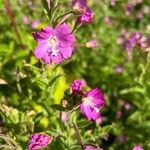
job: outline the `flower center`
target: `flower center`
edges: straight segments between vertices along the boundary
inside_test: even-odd
[[[48,39],[48,44],[51,50],[51,55],[53,56],[57,56],[59,51],[57,47],[58,47],[58,41],[56,37],[54,36]]]

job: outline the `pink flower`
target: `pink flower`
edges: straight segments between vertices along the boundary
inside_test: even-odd
[[[122,73],[123,71],[123,67],[119,65],[117,65],[115,69],[116,73]]]
[[[73,92],[78,93],[82,90],[82,88],[86,86],[86,84],[85,80],[81,79],[82,80],[75,80],[72,82],[70,87]]]
[[[97,88],[93,89],[89,91],[86,94],[85,92],[85,96],[82,100],[82,103],[80,105],[81,112],[89,119],[87,120],[93,120],[95,121],[101,117],[99,110],[100,109],[104,106],[105,102],[105,100],[102,92]]]
[[[33,29],[35,29],[39,26],[40,22],[39,20],[34,20],[33,22],[32,20],[32,25],[31,25]]]
[[[102,150],[98,147],[88,146],[83,150]]]
[[[54,63],[58,64],[62,62],[64,60],[70,58],[74,49],[74,44],[76,40],[74,35],[72,34],[70,29],[68,25],[64,23],[59,26],[58,26],[54,29],[48,26],[42,29],[41,30],[39,33],[33,33],[33,36],[36,41],[37,39],[38,45],[36,49],[35,49],[34,53],[37,58],[42,60],[47,64]]]
[[[127,141],[127,137],[124,135],[120,135],[119,137],[118,135],[117,141],[118,139],[119,143],[125,143]]]
[[[116,114],[116,118],[119,119],[122,117],[122,112],[121,111],[117,111]]]
[[[73,0],[72,4],[73,2],[73,9],[78,10],[84,11],[82,10],[85,9],[87,6],[87,0]]]
[[[28,17],[27,16],[23,16],[22,20],[25,25],[29,25],[30,23],[30,21]]]
[[[124,106],[124,107],[126,110],[130,110],[132,106],[130,106],[132,105],[126,102]]]
[[[111,6],[115,6],[116,4],[116,0],[111,0],[110,2]]]
[[[31,140],[29,145],[28,150],[37,150],[45,147],[49,144],[50,144],[53,139],[53,138],[48,135],[44,134],[35,133],[31,135]]]
[[[131,3],[128,3],[125,9],[125,12],[126,16],[130,16],[132,11],[134,7]]]
[[[77,21],[79,24],[83,23],[83,24],[92,22],[93,20],[94,15],[92,10],[90,8],[86,8],[84,12],[78,17]]]
[[[131,150],[145,150],[143,148],[137,145],[134,145],[133,149]]]
[[[65,123],[68,122],[69,116],[69,114],[67,112],[63,111],[61,111],[61,121]]]
[[[97,46],[97,41],[96,40],[92,40],[88,42],[87,41],[86,46],[88,48],[96,48]]]

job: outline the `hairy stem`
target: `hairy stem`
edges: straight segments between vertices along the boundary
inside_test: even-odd
[[[82,149],[83,150],[84,150],[84,144],[82,140],[82,137],[81,137],[79,129],[76,123],[73,122],[73,128],[74,128],[77,135],[78,140],[80,145]]]

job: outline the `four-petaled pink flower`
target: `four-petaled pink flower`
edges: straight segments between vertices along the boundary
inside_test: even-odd
[[[45,134],[35,133],[31,135],[31,140],[29,145],[28,150],[37,150],[45,147],[49,144],[50,144],[53,139],[53,138],[48,135]]]
[[[96,40],[92,40],[86,43],[86,47],[91,48],[96,48],[97,46],[97,41]]]
[[[97,88],[91,90],[86,93],[85,92],[85,96],[82,100],[82,103],[80,105],[81,112],[89,119],[87,120],[93,120],[95,121],[101,117],[99,110],[104,106],[105,102],[105,100],[102,92]]]
[[[131,150],[145,150],[143,148],[137,145],[134,145],[133,149]]]
[[[82,90],[82,88],[86,86],[86,84],[85,80],[81,79],[82,80],[75,80],[72,82],[70,87],[73,92],[78,93]]]
[[[58,26],[54,29],[48,26],[42,29],[41,30],[39,33],[33,33],[33,35],[34,39],[38,41],[38,45],[34,52],[35,56],[39,59],[43,60],[46,64],[54,63],[58,64],[60,63],[64,60],[70,58],[74,49],[74,44],[76,40],[74,35],[72,34],[70,29],[68,25],[64,23]]]

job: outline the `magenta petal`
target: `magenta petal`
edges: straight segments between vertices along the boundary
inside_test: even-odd
[[[63,47],[61,48],[66,47],[67,47],[71,46],[71,48],[74,44],[76,40],[74,35],[70,33],[72,32],[71,31],[68,25],[64,24],[61,24],[63,25],[58,26],[55,31],[55,33],[57,37],[59,40],[59,47]]]
[[[40,59],[44,57],[45,53],[47,54],[49,50],[50,52],[49,46],[45,43],[41,44],[39,44],[36,49],[35,48],[34,55],[39,59]]]
[[[64,37],[62,36],[67,36],[71,34],[71,30],[67,24],[64,23],[62,24],[57,27],[56,26],[55,33],[57,37],[62,37],[60,36]]]
[[[48,53],[45,53],[42,59],[46,64],[50,64],[52,60],[51,59],[51,58]]]
[[[61,54],[60,55],[60,51],[57,55],[58,56],[51,56],[52,61],[57,64],[61,63],[63,60],[63,58]]]
[[[50,27],[46,27],[40,30],[42,31],[38,32],[40,33],[34,32],[32,34],[35,40],[39,41],[37,42],[42,42],[42,41],[47,39],[54,34],[54,30]]]
[[[86,95],[88,97],[92,97],[93,99],[92,100],[96,107],[97,106],[98,108],[102,108],[100,107],[104,106],[105,102],[105,100],[102,92],[97,88],[93,89],[87,92]]]
[[[71,48],[73,47],[68,47],[64,48],[61,48],[60,51],[64,59],[65,58],[66,59],[71,57],[73,49]]]

